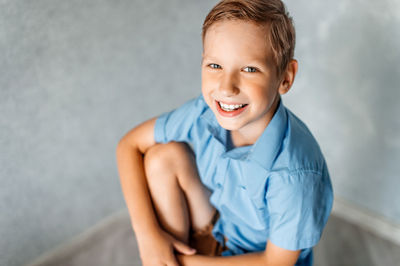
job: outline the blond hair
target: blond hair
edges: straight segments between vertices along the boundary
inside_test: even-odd
[[[252,22],[258,25],[269,25],[268,35],[274,59],[277,69],[277,74],[279,78],[287,68],[290,61],[294,57],[295,39],[295,29],[293,24],[293,20],[289,15],[284,4],[281,0],[222,0],[216,5],[215,5],[205,18],[202,29],[202,36],[203,44],[206,33],[210,26],[219,21],[228,20],[240,20]]]

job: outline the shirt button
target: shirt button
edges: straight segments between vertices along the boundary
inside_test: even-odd
[[[218,182],[216,186],[218,187],[216,188],[221,188],[223,186],[219,183]]]

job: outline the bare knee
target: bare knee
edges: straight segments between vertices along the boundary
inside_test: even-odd
[[[179,170],[179,168],[190,162],[194,161],[194,157],[188,144],[181,142],[170,142],[165,144],[157,144],[150,148],[146,153],[144,157],[144,161],[145,171],[148,179],[151,178],[156,178],[161,176],[164,178],[171,175],[175,176]]]

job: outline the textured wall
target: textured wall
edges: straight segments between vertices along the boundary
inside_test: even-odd
[[[129,0],[63,1],[43,0],[31,1],[0,0],[0,265],[21,265],[85,229],[124,206],[115,163],[115,147],[120,137],[133,126],[146,119],[177,106],[200,92],[201,24],[206,14],[216,1],[178,0]],[[319,141],[328,161],[336,194],[373,211],[395,222],[400,223],[399,167],[400,155],[399,128],[399,91],[396,85],[399,81],[399,45],[400,7],[395,0],[377,1],[288,1],[288,6],[295,20],[298,36],[296,56],[300,62],[300,69],[294,88],[284,99],[287,106],[298,114],[309,126]]]
[[[115,160],[115,149],[118,141],[126,131],[143,120],[179,105],[199,93],[201,46],[200,32],[202,20],[214,1],[159,0],[155,1],[108,0],[86,1],[55,1],[51,0],[19,1],[0,1],[0,211],[0,265],[20,265],[87,228],[106,216],[124,207]]]
[[[371,1],[351,0],[327,1],[294,1],[286,1],[294,17],[297,28],[298,39],[296,55],[300,62],[299,73],[296,86],[288,95],[286,103],[306,121],[319,141],[327,158],[336,194],[362,207],[370,210],[400,225],[400,103],[400,62],[400,2],[396,0]]]

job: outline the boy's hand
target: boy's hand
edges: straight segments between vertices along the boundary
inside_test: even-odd
[[[174,251],[175,250],[180,253],[187,255],[192,255],[197,252],[184,243],[178,240],[168,233],[161,229],[160,231],[149,238],[139,243],[139,249],[142,262],[144,266],[164,265],[171,266],[180,266],[175,256]]]

